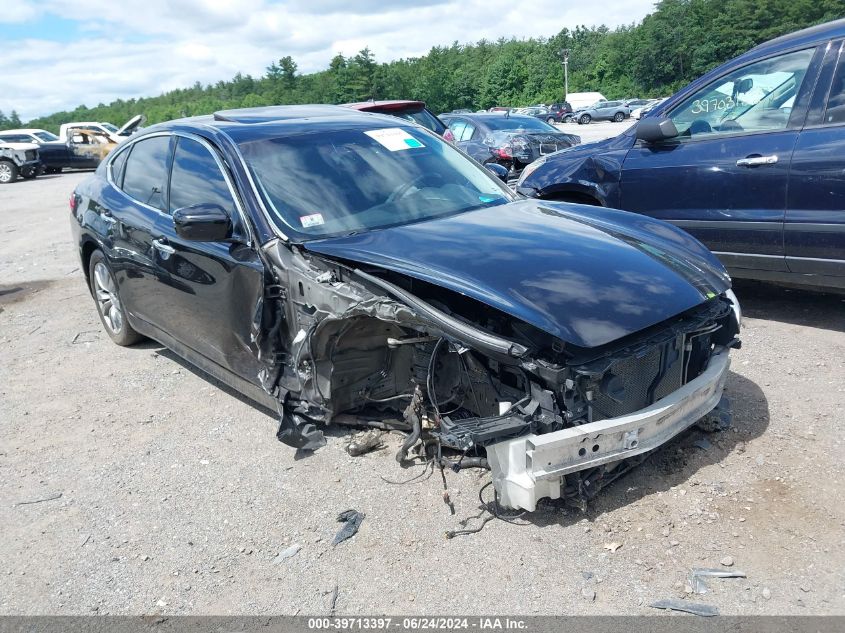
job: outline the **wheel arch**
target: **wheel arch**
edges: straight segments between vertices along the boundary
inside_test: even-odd
[[[543,191],[539,198],[543,200],[554,201],[564,201],[595,206],[606,206],[604,198],[596,188],[576,183],[564,183]]]
[[[80,254],[83,272],[87,283],[90,289],[90,277],[89,270],[91,257],[96,250],[103,250],[97,241],[90,237],[84,237],[80,247]]]

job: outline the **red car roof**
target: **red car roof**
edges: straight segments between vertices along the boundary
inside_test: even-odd
[[[425,102],[412,100],[384,100],[380,101],[370,101],[342,104],[346,107],[352,108],[360,111],[371,112],[388,112],[396,110],[403,110],[409,108],[416,108],[423,109],[425,106]]]

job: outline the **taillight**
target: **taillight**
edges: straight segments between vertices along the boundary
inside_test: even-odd
[[[508,159],[512,158],[509,145],[503,147],[495,148],[493,151],[495,155],[499,157],[499,158]]]
[[[79,196],[74,192],[70,195],[69,202],[69,207],[72,213],[75,213],[79,204]]]
[[[448,127],[443,134],[443,138],[447,141],[450,142],[454,142],[455,138],[453,132]]]

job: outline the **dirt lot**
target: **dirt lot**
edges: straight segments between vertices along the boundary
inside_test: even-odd
[[[447,540],[443,533],[478,511],[477,491],[489,476],[473,472],[447,475],[457,515],[444,506],[440,476],[400,486],[383,481],[411,478],[419,469],[400,470],[393,457],[400,438],[391,435],[388,449],[353,459],[343,451],[349,436],[340,430],[330,434],[328,446],[303,460],[275,439],[276,420],[151,342],[129,349],[115,347],[101,330],[70,240],[67,196],[84,174],[67,174],[0,186],[0,535],[0,614],[187,614],[327,614],[336,588],[338,613],[407,613],[622,614],[654,613],[647,605],[658,599],[683,596],[691,567],[717,567],[728,556],[748,579],[709,580],[710,593],[690,598],[717,606],[723,614],[845,614],[845,453],[840,424],[845,412],[845,302],[843,298],[742,283],[737,290],[746,312],[743,349],[735,353],[728,389],[734,408],[734,430],[718,435],[689,432],[606,490],[586,514],[546,506],[514,525],[492,520],[479,534]],[[367,514],[358,535],[334,548],[335,516],[350,507]],[[302,549],[286,560],[276,556],[295,543]]]

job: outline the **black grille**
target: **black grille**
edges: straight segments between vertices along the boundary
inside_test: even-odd
[[[597,420],[624,415],[639,410],[672,393],[682,385],[684,368],[683,335],[679,335],[674,340],[654,346],[639,354],[620,359],[612,364],[602,377],[598,390],[594,392],[593,409],[593,419]]]

